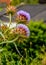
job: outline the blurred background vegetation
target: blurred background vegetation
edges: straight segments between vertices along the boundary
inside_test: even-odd
[[[12,4],[16,5],[21,3],[28,4],[38,4],[38,0],[12,0]]]
[[[39,2],[39,0],[12,0],[11,3],[13,5],[17,6],[27,4],[32,4],[30,5],[34,4],[38,4]],[[7,3],[7,5],[10,0],[0,0],[0,9],[1,11],[1,7],[5,7],[7,6],[3,3]]]
[[[12,4],[16,5],[21,3],[26,4],[40,4],[38,3],[42,4],[45,4],[46,2],[46,0],[12,0]]]
[[[46,0],[11,0],[12,1],[11,4],[14,5],[18,6],[22,4],[29,4],[33,5],[38,4],[46,4]],[[0,5],[2,2],[2,7],[3,6],[7,6],[5,5],[3,5],[3,3],[5,3],[6,1],[7,5],[10,0],[4,0],[0,0]]]

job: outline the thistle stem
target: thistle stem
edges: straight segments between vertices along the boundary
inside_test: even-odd
[[[10,12],[9,17],[9,22],[10,20],[9,24],[9,28],[10,26],[12,21],[12,17]]]
[[[8,32],[12,21],[12,17],[10,12],[9,17],[9,27],[4,33],[4,34],[7,33],[7,30]]]
[[[10,41],[6,40],[8,41],[5,41],[1,42],[0,45],[2,44],[11,43],[15,42],[19,37],[18,37]]]
[[[5,37],[1,31],[0,34],[4,40],[5,41],[6,40]]]
[[[16,42],[13,43],[19,55],[23,57],[18,49],[16,44],[14,43]]]

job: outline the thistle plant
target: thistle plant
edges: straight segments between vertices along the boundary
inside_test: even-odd
[[[6,13],[8,14],[9,22],[9,28],[12,22],[12,17],[16,11],[16,8],[14,6],[10,5],[8,5],[6,9]],[[10,29],[8,29],[3,33],[5,33]]]
[[[30,14],[28,12],[21,10],[17,12],[16,12],[16,8],[14,6],[10,5],[8,7],[7,5],[6,11],[9,17],[9,26],[5,25],[2,25],[0,28],[1,28],[0,31],[0,43],[1,49],[4,49],[5,55],[4,53],[5,57],[5,60],[8,62],[5,64],[9,64],[9,62],[5,51],[7,50],[7,52],[9,52],[13,54],[14,53],[18,54],[19,58],[22,57],[20,58],[24,58],[24,53],[22,54],[22,52],[26,52],[25,51],[23,47],[26,46],[26,42],[27,43],[30,36],[30,31],[27,25],[30,20]],[[17,14],[16,17],[16,22],[15,20],[16,24],[15,23],[16,27],[12,28],[10,28],[10,26],[12,22],[12,15],[13,17],[15,13]],[[21,53],[21,49],[18,48],[20,47],[21,48],[22,45],[22,51]],[[11,57],[13,61],[15,62],[13,58],[14,57]],[[0,53],[2,52],[3,54],[3,50],[1,50]],[[9,55],[11,56],[11,54]],[[14,24],[13,23],[13,25],[14,25]],[[20,62],[19,61],[19,63],[20,63]],[[14,64],[15,64],[16,63],[14,63]],[[21,62],[21,64],[22,64],[22,63]]]
[[[9,16],[9,21],[10,21],[9,26],[9,28],[12,21],[12,17],[16,11],[16,8],[14,6],[10,5],[8,7],[7,5],[6,11]]]

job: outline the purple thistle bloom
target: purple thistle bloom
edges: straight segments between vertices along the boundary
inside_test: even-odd
[[[26,32],[26,36],[29,36],[30,35],[30,31],[28,27],[26,25],[22,24],[18,24],[16,28],[21,28],[25,30]]]
[[[29,13],[25,11],[21,10],[20,9],[17,13],[17,15],[21,15],[20,14],[24,15],[27,19],[27,21],[30,21],[30,17],[31,18]]]

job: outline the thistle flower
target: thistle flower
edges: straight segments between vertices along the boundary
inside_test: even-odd
[[[7,13],[15,14],[14,13],[16,12],[16,8],[14,6],[10,5],[9,6],[8,5],[6,9]]]
[[[16,19],[23,21],[30,21],[30,14],[28,12],[21,10],[17,12],[17,16]]]
[[[3,32],[8,28],[7,25],[3,25],[2,24],[1,29]]]
[[[16,30],[15,31],[20,34],[27,36],[31,35],[30,34],[29,28],[27,26],[23,24],[19,24],[16,26]]]

